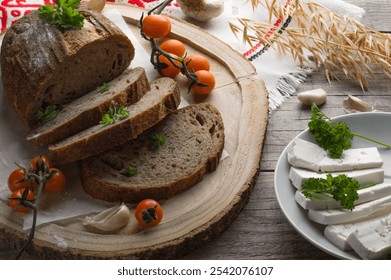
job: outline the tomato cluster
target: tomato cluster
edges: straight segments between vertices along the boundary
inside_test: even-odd
[[[170,39],[161,43],[159,47],[163,52],[157,56],[158,65],[164,65],[158,68],[159,73],[163,76],[169,77],[174,79],[179,73],[185,74],[189,79],[189,76],[195,78],[197,82],[191,86],[194,93],[201,95],[207,95],[215,88],[215,80],[214,76],[210,71],[210,63],[206,57],[199,55],[194,55],[186,56],[186,49],[184,45],[180,40]],[[142,30],[145,35],[152,39],[165,38],[171,31],[171,24],[168,18],[159,14],[151,14],[142,19]]]
[[[28,208],[27,205],[34,203],[35,197],[34,192],[40,187],[40,180],[43,185],[44,191],[51,193],[61,192],[65,188],[66,182],[64,173],[59,168],[54,168],[52,163],[47,156],[41,155],[43,156],[37,156],[33,158],[28,168],[19,167],[10,173],[8,180],[8,187],[12,194],[9,199],[9,205],[18,212],[28,212]]]

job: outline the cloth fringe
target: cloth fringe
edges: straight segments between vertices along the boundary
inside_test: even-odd
[[[280,106],[285,99],[291,96],[295,93],[297,88],[299,84],[305,82],[307,76],[312,73],[312,69],[308,68],[298,68],[293,72],[287,75],[281,76],[274,87],[268,89],[269,99],[269,114]]]

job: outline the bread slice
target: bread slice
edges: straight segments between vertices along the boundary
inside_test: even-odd
[[[136,139],[93,157],[83,160],[81,165],[82,175],[82,184],[86,193],[96,199],[111,201],[136,202],[146,198],[151,198],[157,200],[166,199],[193,186],[203,179],[205,173],[216,170],[224,145],[224,125],[220,114],[216,108],[209,104],[201,103],[180,109],[166,117],[163,121],[143,133]],[[150,136],[156,133],[166,136],[165,143],[158,149],[150,149]],[[130,176],[127,172],[127,166],[137,169],[136,175]]]
[[[58,113],[56,118],[38,126],[30,132],[27,138],[28,142],[35,146],[44,146],[56,142],[61,139],[65,138],[99,123],[104,113],[114,104],[127,106],[140,100],[145,93],[149,90],[149,83],[143,68],[139,67],[138,68],[125,70],[120,76],[108,83],[109,87],[106,91],[102,92],[99,88],[87,94],[64,106]]]
[[[97,124],[87,129],[53,144],[49,145],[49,151],[54,162],[58,164],[64,164],[80,160],[86,158],[117,146],[135,138],[145,130],[156,124],[171,112],[176,110],[180,102],[180,91],[176,82],[170,78],[159,78],[150,84],[150,89],[138,102],[127,107],[127,111],[129,112],[129,116],[112,124],[104,125]]]
[[[1,62],[2,78],[6,95],[15,112],[26,125],[30,128],[39,123],[36,115],[39,110],[49,105],[62,105],[68,103],[89,92],[106,82],[110,81],[121,74],[127,68],[134,57],[134,47],[128,38],[115,24],[98,12],[80,8],[80,12],[85,16],[84,27],[80,29],[64,29],[56,25],[47,24],[40,19],[38,11],[33,11],[16,22],[7,30],[1,48]]]

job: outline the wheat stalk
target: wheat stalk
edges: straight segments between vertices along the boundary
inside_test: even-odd
[[[281,34],[275,32],[272,37],[265,39],[265,35],[274,26],[269,23],[261,23],[257,21],[242,18],[238,18],[239,26],[230,22],[230,28],[235,35],[242,34],[242,40],[252,46],[254,42],[260,42],[265,45],[269,45],[284,54],[289,54],[299,61],[302,67],[312,63],[316,68],[320,65],[324,66],[325,74],[328,80],[337,79],[336,71],[341,71],[347,76],[356,80],[364,90],[368,88],[368,76],[374,77],[374,68],[378,68],[386,75],[391,78],[390,35],[379,32],[364,25],[348,17],[341,16],[316,3],[310,2],[304,3],[300,0],[292,0],[289,6],[285,8],[281,2],[276,0],[250,0],[253,10],[262,4],[267,8],[270,15],[284,19],[290,16],[294,16],[297,22],[297,27],[289,27]]]

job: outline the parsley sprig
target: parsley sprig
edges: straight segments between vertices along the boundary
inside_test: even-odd
[[[357,191],[361,188],[359,182],[355,179],[349,177],[344,174],[339,175],[335,177],[328,173],[326,179],[320,178],[310,178],[302,184],[302,193],[308,198],[313,199],[320,200],[331,197],[340,202],[342,207],[348,210],[352,210],[354,207],[354,201],[359,198]]]
[[[106,114],[103,115],[101,121],[98,123],[101,125],[105,125],[112,124],[117,121],[125,118],[129,116],[129,114],[125,107],[121,105],[121,106],[117,108],[116,106],[109,108]]]
[[[347,125],[343,122],[336,122],[332,120],[322,113],[318,107],[314,103],[311,108],[312,112],[311,119],[308,125],[309,131],[314,137],[317,144],[328,152],[328,155],[332,158],[340,158],[344,150],[351,148],[351,142],[354,136],[356,136],[378,144],[391,149],[391,146],[373,139],[351,131]]]
[[[126,169],[126,174],[129,178],[130,177],[137,175],[138,172],[136,168],[132,166],[127,166]]]
[[[84,16],[76,10],[80,7],[80,0],[56,0],[56,7],[49,4],[44,5],[39,8],[39,17],[44,21],[50,24],[55,24],[60,26],[64,28],[82,28],[84,24]]]
[[[57,109],[55,105],[49,105],[48,107],[42,108],[37,112],[36,117],[39,123],[44,123],[49,121],[57,117],[58,114]]]
[[[152,133],[154,134],[150,135],[150,149],[152,150],[156,150],[163,146],[165,142],[166,138],[164,135],[157,133]]]

